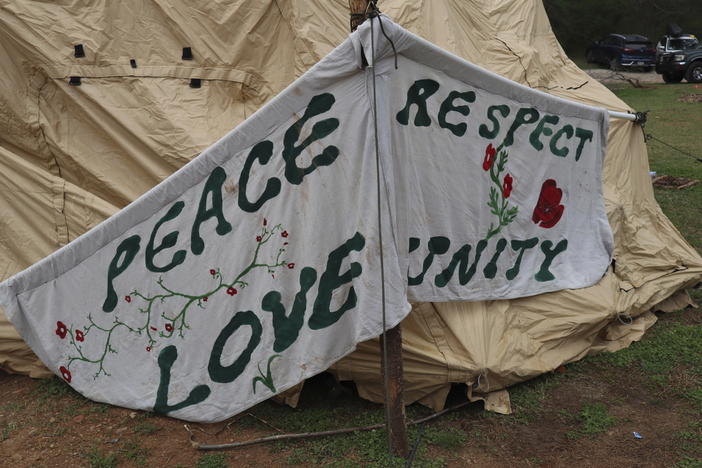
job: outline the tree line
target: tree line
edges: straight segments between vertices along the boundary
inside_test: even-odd
[[[702,2],[698,0],[592,0],[584,1],[562,0],[542,0],[554,31],[562,46],[569,55],[581,54],[592,41],[601,39],[609,33],[634,34],[641,34],[648,37],[654,44],[665,34],[667,24],[672,23],[679,25],[685,33],[702,35]]]

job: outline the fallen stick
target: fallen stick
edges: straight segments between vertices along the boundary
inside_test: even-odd
[[[222,444],[202,444],[194,440],[194,435],[187,425],[183,425],[189,433],[191,445],[198,450],[218,450],[235,448],[270,442],[285,440],[291,440],[318,437],[379,429],[384,428],[386,423],[380,423],[371,425],[317,432],[295,433],[289,433],[259,438],[246,441]],[[407,422],[409,426],[423,423],[436,418],[450,411],[452,411],[467,405],[471,402],[469,400],[459,404],[432,414],[425,417]]]
[[[679,190],[697,185],[701,181],[697,180],[693,180],[689,182],[680,186],[676,187]]]

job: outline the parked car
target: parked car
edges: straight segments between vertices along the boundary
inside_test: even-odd
[[[697,83],[702,82],[702,46],[699,41],[694,35],[688,34],[682,34],[678,31],[673,30],[677,33],[663,36],[656,46],[656,63],[655,68],[656,72],[662,75],[663,80],[667,83],[678,83],[684,78],[689,82]]]
[[[595,42],[586,48],[586,59],[588,63],[596,63],[608,66],[613,70],[618,70],[638,67],[642,68],[646,71],[651,71],[655,65],[656,55],[656,51],[647,37],[640,35],[610,34],[601,40]]]

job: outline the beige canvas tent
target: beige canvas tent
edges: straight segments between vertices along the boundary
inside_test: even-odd
[[[0,220],[0,280],[20,271],[96,225],[177,169],[261,106],[338,44],[348,33],[347,1],[295,0],[195,2],[131,0],[84,6],[61,2],[3,0],[0,9]],[[492,408],[505,411],[509,405],[494,392],[594,352],[618,349],[637,339],[655,322],[654,309],[672,310],[688,302],[684,289],[702,280],[702,258],[684,240],[655,203],[649,176],[646,150],[641,129],[630,121],[612,120],[604,172],[606,208],[615,237],[615,263],[597,286],[516,300],[472,303],[416,304],[413,313],[403,322],[406,399],[441,408],[452,382],[468,383],[473,396],[486,395]],[[382,10],[407,29],[468,60],[518,82],[558,96],[619,111],[630,108],[580,70],[565,55],[555,39],[540,1],[514,1],[388,0],[379,3]],[[382,401],[377,342],[368,342],[332,368],[339,378],[355,380],[362,397]],[[0,367],[34,376],[49,375],[4,318],[0,316]]]

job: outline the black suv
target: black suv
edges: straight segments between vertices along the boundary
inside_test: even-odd
[[[695,36],[688,34],[681,34],[679,28],[672,28],[672,34],[669,26],[669,34],[662,37],[657,46],[655,71],[660,74],[666,83],[678,83],[684,78],[689,82],[697,83],[702,82],[702,46]]]
[[[598,63],[608,66],[613,70],[619,70],[624,68],[641,67],[646,71],[651,71],[655,63],[655,50],[652,44],[647,37],[640,35],[611,34],[601,40],[595,42],[586,48],[586,59],[588,63]]]

